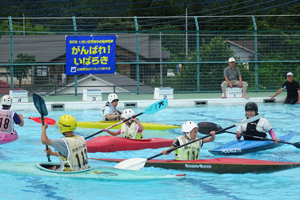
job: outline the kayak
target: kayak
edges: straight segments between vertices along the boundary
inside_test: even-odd
[[[101,129],[109,127],[116,124],[121,121],[85,121],[81,122],[77,122],[77,127],[88,128]],[[141,123],[144,127],[145,130],[167,130],[177,128],[181,128],[181,126],[179,125],[172,125],[153,123],[145,122],[141,122]],[[121,124],[114,127],[112,128],[115,129],[120,129],[122,125],[123,124]],[[58,125],[57,122],[56,124]]]
[[[113,136],[99,136],[97,137],[86,141],[87,149],[89,153],[102,152],[111,152],[120,151],[137,150],[149,148],[153,149],[165,147],[170,147],[173,143],[174,139],[155,138],[141,139],[132,139],[124,138]]]
[[[9,134],[4,132],[0,132],[0,144],[4,144],[12,142],[18,139],[18,132],[17,134],[16,130],[14,130],[14,134]]]
[[[21,175],[38,176],[57,177],[61,178],[62,177],[68,178],[87,179],[101,181],[142,181],[174,179],[182,178],[183,176],[158,173],[152,172],[142,171],[122,170],[113,168],[103,167],[95,167],[97,168],[90,167],[89,169],[80,171],[72,172],[65,172],[50,170],[46,168],[51,166],[56,165],[60,166],[60,163],[38,162],[37,163],[33,162],[2,162],[0,165],[0,173],[8,173],[16,175],[16,174]]]
[[[283,143],[278,143],[276,144],[272,141],[263,141],[239,140],[236,140],[229,142],[215,149],[211,150],[209,150],[209,152],[215,155],[240,155],[248,153],[261,151],[264,150],[271,149],[279,147],[283,145]],[[295,134],[295,132],[291,133],[277,138],[279,139],[286,142],[290,140]]]
[[[187,161],[165,160],[161,160],[157,159],[149,160],[145,163],[145,167],[158,167],[168,169],[176,169],[192,171],[203,172],[208,172],[220,174],[232,173],[236,174],[253,173],[269,173],[288,169],[300,167],[300,162],[281,162],[261,160],[252,159],[230,158],[223,157],[223,158],[208,159],[194,160]],[[114,159],[92,158],[88,158],[90,159],[113,162],[120,162],[126,159]]]

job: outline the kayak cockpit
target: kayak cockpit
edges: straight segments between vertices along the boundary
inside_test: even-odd
[[[55,173],[62,173],[67,174],[65,173],[69,174],[78,173],[89,171],[93,169],[93,167],[89,166],[89,168],[85,170],[77,171],[71,171],[67,172],[65,171],[61,171],[51,170],[50,168],[54,166],[56,166],[58,168],[60,167],[60,163],[54,163],[56,162],[51,163],[49,162],[41,163],[37,162],[36,165],[37,168],[44,171]]]

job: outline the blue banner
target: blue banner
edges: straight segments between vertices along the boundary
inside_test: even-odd
[[[108,36],[66,36],[66,75],[87,74],[111,74],[115,72],[115,63],[116,41],[116,36],[112,35]]]

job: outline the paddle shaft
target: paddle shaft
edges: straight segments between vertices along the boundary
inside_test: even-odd
[[[107,130],[112,128],[122,123],[130,120],[131,118],[132,117],[128,118],[122,121],[107,128],[105,129]],[[86,137],[85,139],[91,138],[92,137],[104,131],[102,130],[100,131],[99,131],[91,135]],[[136,117],[141,115],[145,112],[142,112],[138,114],[133,116],[133,118],[137,118]]]
[[[120,114],[122,114],[122,112],[118,110],[114,107],[108,102],[107,101],[107,105],[116,111]]]

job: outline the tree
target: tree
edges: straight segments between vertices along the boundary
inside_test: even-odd
[[[19,79],[19,87],[21,87],[22,79],[27,79],[30,74],[30,70],[32,66],[30,65],[17,65],[13,66],[13,76],[17,78],[18,81]],[[27,54],[18,54],[16,59],[14,62],[14,64],[23,63],[21,64],[28,63],[35,63],[35,56],[31,56]],[[7,66],[6,69],[10,74],[11,72],[11,71],[9,66]]]

